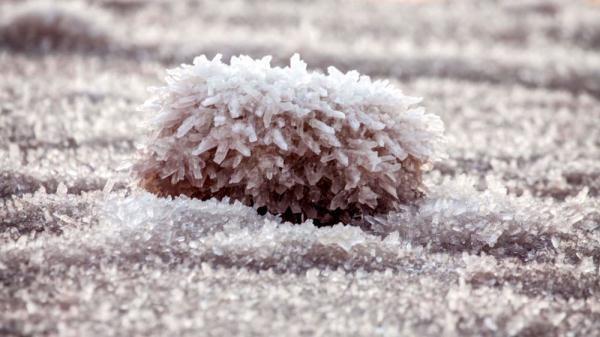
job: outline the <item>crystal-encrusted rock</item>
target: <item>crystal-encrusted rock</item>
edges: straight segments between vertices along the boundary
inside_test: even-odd
[[[423,164],[439,157],[443,134],[443,124],[439,117],[418,106],[419,99],[407,96],[384,81],[373,81],[355,71],[344,74],[333,67],[328,68],[327,74],[307,71],[305,63],[295,54],[288,67],[271,67],[269,56],[257,61],[245,56],[232,57],[229,65],[223,63],[218,55],[211,61],[203,56],[196,58],[192,64],[169,70],[165,86],[154,89],[153,97],[144,104],[143,109],[156,112],[151,134],[133,170],[143,188],[160,195],[185,195],[202,199],[228,197],[295,222],[312,219],[321,224],[360,222],[363,216],[397,210],[400,205],[414,201],[423,194],[421,174]]]

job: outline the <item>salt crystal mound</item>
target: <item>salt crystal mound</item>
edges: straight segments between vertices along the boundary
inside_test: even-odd
[[[33,1],[17,6],[5,8],[6,12],[0,15],[0,46],[4,45],[13,50],[20,51],[39,51],[43,52],[55,50],[68,51],[105,51],[110,49],[114,43],[109,33],[110,21],[108,14],[98,8],[78,3],[42,1]]]
[[[219,54],[212,61],[203,56],[195,58],[193,64],[169,70],[165,86],[153,89],[154,95],[141,109],[158,114],[151,125],[152,132],[133,170],[144,188],[161,196],[182,194],[201,199],[228,197],[295,222],[313,219],[319,224],[360,223],[364,215],[386,213],[398,209],[400,205],[412,202],[423,195],[421,172],[425,162],[441,158],[444,126],[440,118],[416,105],[421,99],[404,96],[400,90],[390,87],[387,81],[373,81],[353,70],[345,74],[330,66],[327,75],[307,71],[307,66],[296,53],[291,59],[289,67],[270,67],[270,57],[254,60],[246,56],[232,57],[229,65],[223,63]]]

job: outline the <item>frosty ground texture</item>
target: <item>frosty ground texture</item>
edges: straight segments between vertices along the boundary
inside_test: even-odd
[[[64,21],[75,20],[90,29],[47,30],[45,23],[22,19],[26,8],[40,8],[20,1],[0,2],[0,303],[0,336],[222,336],[226,335],[347,336],[599,336],[600,326],[600,76],[600,8],[592,1],[517,2],[365,1],[275,1],[258,9],[254,1],[183,2],[102,1],[52,4]],[[349,226],[317,227],[309,221],[295,226],[270,215],[262,216],[240,203],[160,198],[131,186],[126,166],[143,136],[142,124],[153,116],[135,108],[149,96],[145,88],[158,83],[168,69],[204,53],[210,57],[220,52],[226,60],[234,54],[273,55],[272,65],[286,65],[293,53],[299,51],[310,67],[324,71],[330,65],[385,79],[408,95],[423,97],[426,110],[440,115],[446,126],[448,159],[438,162],[423,177],[429,195],[399,212],[368,218],[371,229]],[[10,39],[16,29],[38,32],[22,45]]]
[[[362,224],[366,215],[384,214],[399,210],[400,206],[414,201],[423,195],[421,170],[423,165],[442,156],[443,124],[438,116],[428,113],[416,105],[420,99],[406,96],[383,81],[373,81],[355,71],[344,74],[329,66],[327,75],[307,71],[307,66],[296,53],[287,67],[271,67],[269,56],[256,60],[246,56],[232,57],[229,64],[222,63],[220,54],[210,61],[204,56],[195,58],[193,64],[169,70],[166,85],[152,90],[153,94],[142,107],[153,115],[151,134],[133,170],[144,188],[161,196],[185,195],[204,200],[227,197],[258,209],[264,208],[271,214],[282,215],[283,220],[298,222],[313,218],[318,224]]]

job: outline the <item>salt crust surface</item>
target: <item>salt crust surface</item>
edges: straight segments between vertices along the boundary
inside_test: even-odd
[[[396,1],[360,2],[278,1],[260,10],[247,1],[145,3],[110,1],[82,5],[77,17],[98,28],[90,7],[114,19],[109,35],[113,47],[123,30],[131,34],[119,48],[68,51],[59,46],[47,53],[2,44],[0,54],[0,272],[0,335],[69,336],[259,335],[510,336],[596,336],[599,330],[600,194],[600,112],[597,94],[598,8],[590,3],[567,1],[474,2],[470,1],[404,3]],[[322,68],[329,64],[387,78],[404,92],[424,95],[426,109],[440,114],[447,128],[450,158],[436,164],[424,177],[430,196],[403,213],[371,219],[377,224],[369,232],[353,227],[316,228],[308,223],[294,227],[273,217],[260,217],[241,204],[184,199],[164,200],[128,187],[129,175],[117,169],[135,152],[139,124],[151,116],[132,113],[166,68],[202,53],[274,55],[273,64],[284,64],[294,51],[300,51],[309,64]],[[1,20],[9,20],[21,5],[20,0],[0,2]],[[211,38],[190,41],[199,30]],[[154,208],[156,212],[140,211],[141,204]],[[206,225],[197,233],[196,222]]]
[[[246,56],[232,57],[229,64],[222,63],[220,54],[210,61],[204,56],[195,58],[193,64],[169,70],[165,86],[153,89],[152,97],[142,107],[153,114],[151,133],[133,170],[144,188],[159,195],[186,195],[202,199],[228,197],[258,209],[264,207],[271,213],[301,222],[306,219],[313,219],[321,224],[350,223],[364,223],[363,216],[386,213],[422,196],[421,171],[423,165],[442,156],[443,124],[439,117],[415,105],[421,100],[406,96],[385,81],[375,81],[354,71],[343,74],[334,67],[329,67],[326,75],[307,71],[307,66],[296,53],[287,68],[271,67],[269,56],[256,60]]]

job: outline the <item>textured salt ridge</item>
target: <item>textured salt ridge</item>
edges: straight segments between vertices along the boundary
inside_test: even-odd
[[[88,263],[126,265],[130,260],[193,264],[204,262],[230,267],[242,267],[251,269],[301,272],[309,268],[355,270],[394,270],[427,272],[423,258],[413,258],[427,253],[487,253],[499,258],[517,257],[525,261],[547,261],[557,259],[573,266],[583,263],[580,257],[567,256],[569,247],[577,247],[581,253],[593,236],[584,241],[586,226],[593,225],[594,209],[598,208],[598,201],[582,195],[558,206],[539,202],[529,197],[508,197],[503,187],[490,180],[488,188],[480,192],[473,187],[474,179],[459,177],[432,189],[431,195],[416,208],[383,218],[374,218],[373,233],[365,232],[359,228],[339,225],[328,228],[316,228],[310,221],[299,226],[286,223],[270,216],[260,216],[251,208],[235,203],[196,200],[185,198],[159,198],[148,193],[135,193],[127,197],[120,193],[107,195],[106,199],[94,207],[96,216],[89,216],[89,208],[76,203],[76,196],[67,194],[64,185],[56,196],[38,192],[21,202],[13,202],[11,208],[27,213],[29,205],[37,205],[51,230],[52,217],[63,224],[89,223],[70,228],[56,238],[50,232],[45,240],[37,240],[24,245],[28,240],[25,234],[18,243],[5,245],[4,262],[37,252],[39,261],[74,264]],[[587,257],[593,271],[600,262],[600,255]],[[75,203],[55,208],[62,196]]]
[[[528,194],[517,197],[507,194],[506,188],[495,178],[488,176],[483,183],[483,191],[476,188],[481,183],[473,177],[457,176],[441,182],[440,186],[433,188],[430,196],[418,205],[418,208],[391,215],[384,219],[371,219],[379,224],[373,225],[374,231],[384,233],[397,230],[402,238],[407,238],[413,243],[426,246],[434,251],[455,252],[483,252],[499,257],[513,256],[526,260],[551,258],[556,252],[558,242],[565,241],[575,242],[577,236],[573,234],[574,226],[586,227],[592,223],[598,214],[593,210],[598,207],[597,200],[587,198],[587,189],[582,190],[578,195],[561,204],[539,202]]]
[[[398,209],[399,205],[412,202],[422,195],[421,166],[442,157],[443,123],[440,118],[416,106],[420,99],[406,96],[386,82],[374,81],[353,71],[344,74],[329,66],[327,75],[307,71],[307,66],[296,53],[291,59],[289,68],[270,67],[270,57],[254,60],[246,56],[232,57],[229,65],[222,63],[219,55],[210,61],[203,56],[196,58],[192,64],[169,70],[165,87],[155,88],[152,96],[142,108],[157,115],[152,120],[151,134],[132,171],[144,188],[159,195],[186,195],[203,199],[228,197],[258,209],[264,207],[270,213],[284,215],[285,220],[315,219],[319,224],[360,223],[364,215],[380,214]]]
[[[584,229],[593,224],[598,206],[597,200],[587,198],[585,192],[563,204],[557,210],[557,205],[541,203],[528,196],[517,197],[507,196],[505,188],[491,179],[488,188],[480,193],[473,187],[475,180],[460,176],[433,189],[431,195],[414,207],[384,218],[371,218],[373,232],[369,234],[357,228],[340,226],[316,229],[309,222],[298,226],[263,220],[256,216],[251,209],[237,204],[238,212],[232,211],[225,214],[236,214],[243,209],[246,215],[254,215],[255,219],[231,219],[202,225],[204,219],[210,217],[199,214],[193,220],[187,219],[185,214],[192,204],[201,210],[206,206],[192,200],[163,200],[145,195],[142,200],[132,197],[120,206],[108,201],[105,212],[108,222],[118,223],[119,229],[129,223],[144,223],[148,232],[159,231],[158,235],[169,239],[160,244],[169,247],[169,240],[193,241],[198,238],[184,234],[179,238],[163,227],[165,223],[173,225],[172,231],[180,230],[178,226],[192,226],[194,235],[215,235],[215,239],[208,238],[206,245],[217,251],[231,249],[230,253],[221,254],[243,264],[246,258],[253,263],[278,256],[285,260],[297,255],[298,261],[313,259],[314,247],[326,246],[316,255],[343,254],[339,260],[332,258],[330,267],[358,268],[371,269],[392,268],[400,262],[394,258],[394,245],[426,245],[431,251],[480,253],[486,252],[497,257],[518,257],[525,260],[553,258],[560,242],[576,243],[578,239],[573,233],[574,226]],[[152,209],[164,209],[157,218],[154,212],[147,215],[148,220],[132,219],[139,214],[135,207],[141,207],[146,202],[155,205]],[[256,247],[274,249],[269,253],[249,258],[254,244],[265,241]],[[236,250],[245,246],[249,251],[242,254]],[[303,267],[291,265],[286,268],[293,270]],[[349,266],[340,265],[340,261],[347,261]],[[226,233],[225,237],[219,237],[220,230]],[[224,210],[231,206],[219,204]],[[222,228],[224,222],[232,226]],[[223,249],[212,245],[223,244]]]
[[[204,201],[184,198],[170,199],[159,198],[147,193],[132,196],[112,195],[100,204],[99,215],[100,223],[95,223],[92,229],[79,226],[72,227],[57,236],[50,232],[41,234],[46,237],[41,240],[32,240],[35,236],[22,235],[19,241],[5,245],[2,250],[2,263],[15,266],[24,260],[20,257],[36,255],[35,261],[57,265],[79,265],[98,266],[108,263],[123,267],[135,260],[141,263],[181,263],[194,265],[205,262],[227,267],[242,267],[257,270],[271,269],[280,272],[301,272],[311,268],[358,270],[383,270],[387,268],[412,270],[426,262],[421,259],[401,261],[397,259],[409,253],[396,253],[394,247],[400,247],[397,234],[384,239],[364,233],[358,228],[339,226],[318,228],[309,223],[299,226],[288,223],[284,224],[274,218],[258,216],[254,210],[238,203],[231,205],[226,202]],[[77,217],[69,222],[70,216],[56,210],[53,215],[68,223],[86,223]],[[36,200],[48,197],[43,191],[29,197],[29,204]],[[424,250],[419,247],[413,248],[404,245],[407,252]],[[16,203],[10,207],[26,211],[21,204]]]

